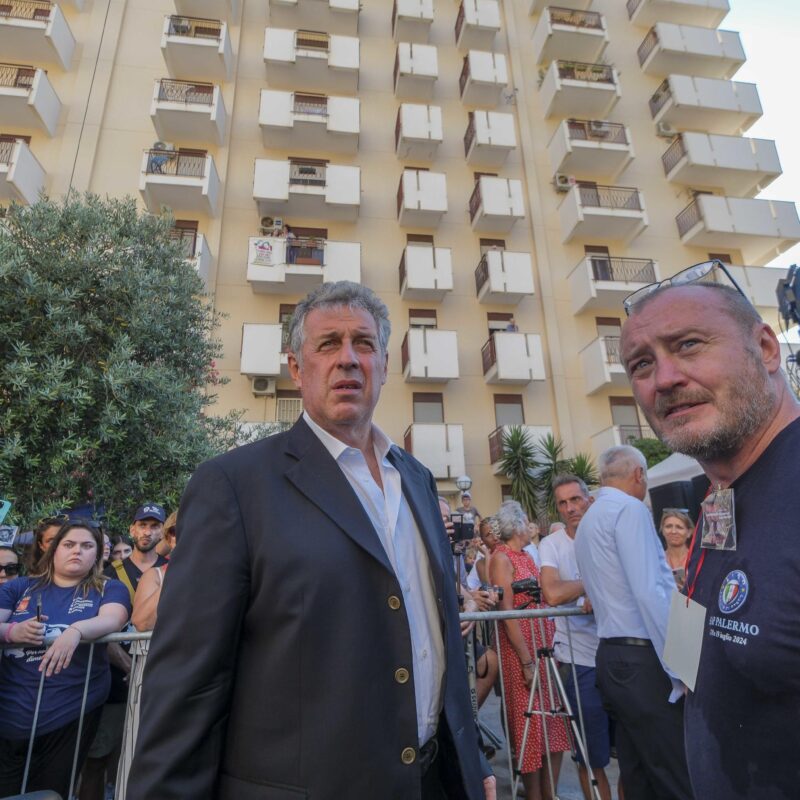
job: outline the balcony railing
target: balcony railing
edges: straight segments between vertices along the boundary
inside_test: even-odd
[[[626,6],[629,18],[632,18],[642,1],[643,0],[627,0]]]
[[[637,52],[640,65],[642,66],[658,42],[658,36],[655,28],[652,28],[639,46]]]
[[[469,208],[470,220],[474,221],[476,215],[482,204],[482,198],[481,194],[480,181],[477,180],[469,201]]]
[[[676,216],[676,221],[680,236],[682,236],[690,230],[699,222],[702,220],[702,214],[699,205],[695,199]]]
[[[481,354],[483,371],[484,375],[496,364],[497,358],[494,334],[493,333],[482,347]]]
[[[403,442],[404,440],[403,448],[406,452],[413,455],[412,444],[412,429],[413,425],[409,425],[405,431],[403,435]]]
[[[172,15],[169,20],[168,35],[204,39],[211,39],[219,41],[222,36],[222,24],[219,20]]]
[[[465,9],[463,0],[460,4],[455,25],[455,40],[458,41],[465,21]]]
[[[399,147],[400,138],[402,129],[401,114],[401,110],[399,107],[396,118],[395,131],[395,150]]]
[[[406,279],[406,271],[405,254],[405,250],[401,256],[398,269],[399,273],[399,291],[401,292]]]
[[[675,166],[686,154],[685,144],[682,136],[678,135],[661,157],[665,173],[668,175]]]
[[[487,256],[485,253],[481,258],[475,270],[475,274],[476,294],[480,294],[482,288],[489,278],[489,269]]]
[[[167,79],[161,79],[159,83],[158,100],[188,104],[212,105],[214,90],[213,84]]]
[[[290,349],[290,324],[291,318],[281,321],[281,353],[287,353]]]
[[[606,83],[614,84],[614,72],[612,67],[607,65],[586,63],[582,62],[558,61],[557,64],[559,77],[564,80],[577,80],[589,82]]]
[[[588,257],[591,263],[594,281],[610,281],[652,283],[656,283],[655,265],[652,260],[644,259],[611,257],[600,255],[590,255]]]
[[[504,426],[498,426],[489,436],[490,463],[494,464],[499,461],[500,461],[503,456],[503,448]]]
[[[621,364],[620,347],[620,336],[605,336],[602,337],[605,348],[606,358],[606,363],[611,364]]]
[[[185,259],[194,259],[196,250],[196,243],[198,234],[196,229],[188,228],[172,228],[170,232],[170,238],[181,246]]]
[[[657,438],[654,432],[649,425],[618,425],[621,442],[627,444],[634,440],[643,438],[652,439]]]
[[[31,89],[36,73],[36,69],[31,66],[23,66],[8,64],[0,64],[0,87]]]
[[[328,34],[323,32],[303,30],[296,31],[296,38],[295,45],[297,49],[304,49],[321,51],[326,52],[329,50],[330,42],[330,38]]]
[[[401,355],[402,369],[404,373],[408,364],[410,356],[409,353],[408,332],[406,332],[401,345]]]
[[[468,125],[464,137],[464,146],[465,156],[468,155],[476,134],[476,130],[474,117],[474,113],[470,111],[469,116]]]
[[[189,153],[179,151],[163,150],[156,149],[148,151],[146,174],[170,175],[174,176],[200,178],[205,176],[207,154],[195,152]]]
[[[583,185],[578,185],[581,204],[585,207],[597,207],[613,209],[642,210],[639,191],[634,188],[607,186]]]
[[[588,140],[619,144],[628,144],[626,129],[626,125],[598,120],[586,120],[570,119],[567,123],[569,138],[573,140]]]
[[[466,84],[470,73],[468,56],[465,56],[463,62],[462,68],[459,79],[459,84],[460,94],[463,96]]]
[[[314,115],[321,117],[328,117],[328,98],[323,95],[319,95],[300,93],[295,93],[293,103],[293,113],[298,114]]]
[[[561,7],[549,7],[550,18],[551,24],[568,25],[574,27],[603,30],[602,15],[596,12],[575,10]]]
[[[0,164],[10,165],[14,149],[17,142],[13,137],[4,138],[4,137],[0,139]]]
[[[54,4],[45,0],[12,0],[11,2],[7,1],[0,3],[0,17],[39,21],[45,21],[49,19]]]
[[[318,237],[297,237],[287,239],[286,250],[286,261],[287,265],[299,265],[324,266],[325,240]]]
[[[404,200],[403,181],[402,174],[400,180],[398,187],[396,199],[397,199],[397,214],[399,218],[399,216],[403,207]]]
[[[289,185],[319,186],[324,187],[326,184],[326,166],[319,164],[312,164],[296,161],[291,161],[290,166]]]
[[[649,101],[649,107],[651,112],[651,116],[655,117],[659,111],[665,104],[671,96],[671,92],[669,80],[665,79],[652,96]]]

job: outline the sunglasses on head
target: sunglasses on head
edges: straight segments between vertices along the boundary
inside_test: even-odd
[[[12,577],[18,575],[20,571],[20,564],[16,563],[5,564],[7,565],[0,564],[0,572],[4,572],[8,576]]]

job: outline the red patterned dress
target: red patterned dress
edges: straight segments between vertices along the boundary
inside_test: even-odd
[[[514,751],[514,768],[519,764],[519,749],[523,738],[530,693],[525,684],[521,663],[507,635],[505,625],[502,621],[499,625],[500,633],[500,653],[503,671],[503,682],[510,735]],[[542,758],[545,748],[544,733],[541,716],[532,716],[529,726],[521,772],[528,773],[539,770],[542,766]],[[539,581],[539,572],[531,558],[523,551],[518,552],[501,543],[494,552],[503,552],[509,559],[514,569],[513,581],[532,577]],[[540,629],[538,620],[534,620],[535,646],[532,640],[531,625],[526,621],[519,621],[521,631],[530,652],[535,657],[536,649],[542,647],[541,632],[543,627],[547,647],[552,647],[556,626],[552,619],[545,619]],[[548,717],[546,722],[549,748],[550,752],[562,752],[571,749],[564,719]],[[549,703],[549,686],[544,663],[540,663],[539,675],[546,707]],[[530,599],[528,595],[519,594],[514,597],[514,608],[525,605]],[[540,694],[537,687],[533,709],[540,709]],[[531,604],[529,608],[542,607]]]

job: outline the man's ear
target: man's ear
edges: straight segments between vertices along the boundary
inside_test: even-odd
[[[589,505],[593,504],[595,501],[595,497],[590,495],[589,498]]]
[[[301,368],[293,352],[290,351],[287,356],[287,363],[290,376],[295,385],[298,389],[302,389]]]
[[[761,322],[755,334],[755,342],[760,352],[761,360],[769,374],[774,374],[782,367],[782,358],[780,344],[775,333],[769,325]]]

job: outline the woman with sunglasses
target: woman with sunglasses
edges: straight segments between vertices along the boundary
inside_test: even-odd
[[[665,554],[667,562],[673,573],[678,589],[682,589],[685,582],[685,564],[688,553],[688,543],[692,534],[694,524],[685,510],[668,508],[663,510],[660,527],[660,531],[665,543]]]
[[[0,586],[14,578],[20,573],[20,567],[19,558],[16,552],[13,548],[6,546],[0,546]]]
[[[127,590],[119,581],[107,581],[102,574],[103,539],[101,529],[86,521],[74,520],[63,523],[41,560],[37,574],[13,579],[0,586],[0,636],[12,647],[5,649],[0,668],[0,798],[20,792],[37,701],[39,706],[27,786],[27,791],[53,790],[68,798],[87,673],[89,678],[75,774],[79,773],[99,721],[101,709],[110,688],[110,673],[104,645],[78,647],[82,639],[94,639],[121,629],[129,617],[130,603]],[[49,648],[45,646],[45,637],[57,637]],[[43,679],[41,698],[38,686]]]

